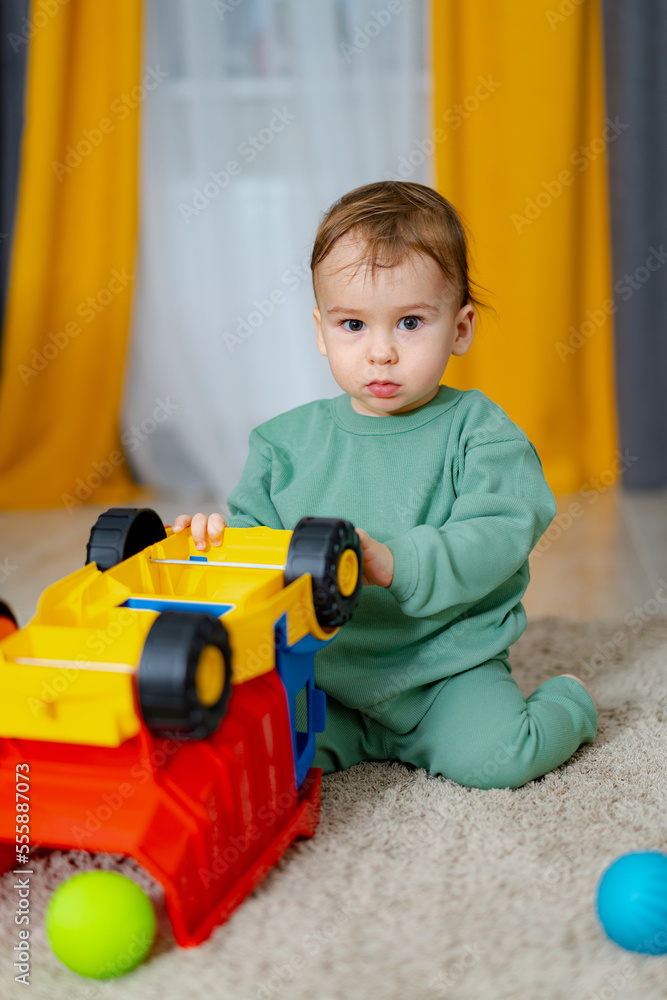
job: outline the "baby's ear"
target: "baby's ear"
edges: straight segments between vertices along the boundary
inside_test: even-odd
[[[315,307],[313,310],[313,314],[316,330],[316,339],[318,350],[323,356],[327,357],[327,353],[321,326],[321,314],[319,308]]]
[[[475,320],[476,316],[474,307],[468,303],[463,306],[459,311],[456,317],[455,321],[457,332],[457,338],[453,348],[452,353],[458,356],[465,354],[471,346],[473,340]]]

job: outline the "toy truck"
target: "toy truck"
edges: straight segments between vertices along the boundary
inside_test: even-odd
[[[89,536],[86,565],[45,590],[32,621],[19,629],[7,604],[0,606],[0,870],[17,869],[31,846],[124,854],[137,860],[162,886],[176,942],[182,947],[198,945],[246,897],[296,838],[312,836],[319,818],[321,770],[313,767],[316,733],[325,727],[325,695],[314,682],[314,653],[333,640],[358,603],[362,574],[362,553],[358,536],[349,520],[305,517],[291,530],[225,528],[221,546],[198,552],[188,530],[173,534],[153,509],[112,508],[99,517]],[[18,814],[14,805],[17,774],[29,789],[29,809]]]

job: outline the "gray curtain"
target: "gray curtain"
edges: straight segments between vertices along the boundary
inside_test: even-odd
[[[0,0],[0,336],[4,314],[18,178],[21,134],[23,126],[23,102],[26,56],[28,45],[28,22],[29,0]]]
[[[628,127],[608,146],[614,289],[615,300],[617,395],[621,447],[636,457],[624,474],[624,486],[640,488],[667,486],[667,3],[663,0],[603,0],[608,118],[618,117]]]

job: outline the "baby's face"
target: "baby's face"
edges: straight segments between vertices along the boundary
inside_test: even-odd
[[[450,356],[465,354],[472,342],[475,312],[471,304],[458,308],[456,294],[433,259],[419,255],[411,256],[395,267],[377,269],[373,283],[369,271],[364,265],[352,276],[353,268],[338,270],[354,262],[360,250],[346,238],[339,240],[317,271],[318,306],[313,310],[319,352],[328,358],[333,376],[340,387],[350,395],[352,408],[360,414],[378,416],[404,413],[423,405],[435,396]]]

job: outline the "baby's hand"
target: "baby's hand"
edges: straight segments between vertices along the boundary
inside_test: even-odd
[[[394,569],[394,559],[390,548],[372,538],[362,529],[356,528],[362,546],[363,564],[362,584],[389,587],[393,579]]]
[[[172,526],[172,531],[176,533],[191,525],[192,535],[197,549],[205,548],[207,537],[214,546],[220,546],[226,522],[223,516],[218,513],[214,513],[207,517],[204,513],[198,513],[194,515],[182,514],[176,517]]]

